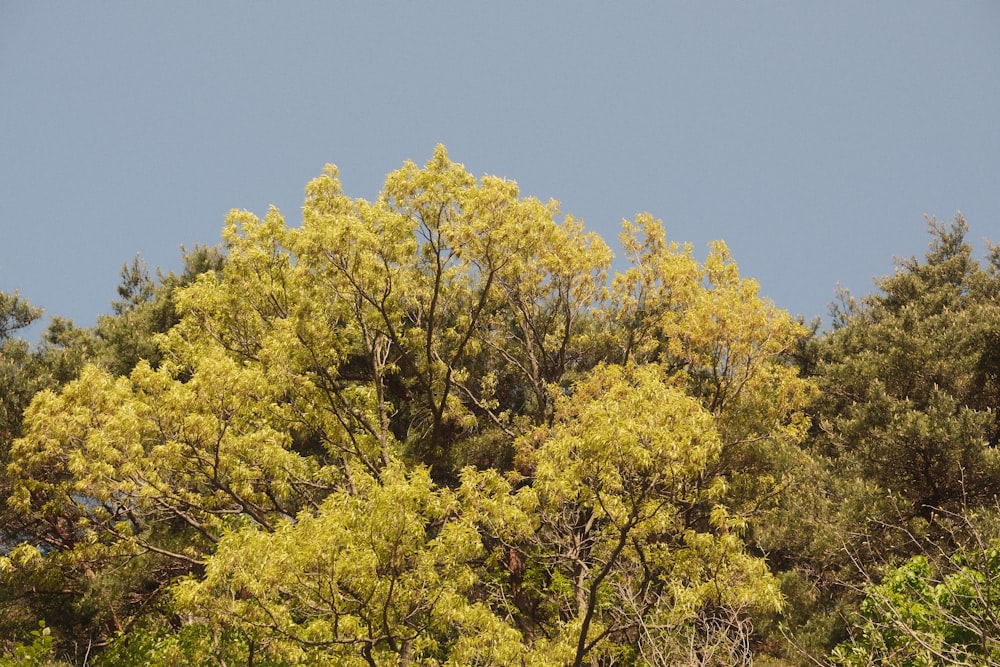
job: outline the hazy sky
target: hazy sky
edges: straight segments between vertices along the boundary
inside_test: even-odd
[[[329,162],[338,164],[347,195],[374,199],[386,174],[409,158],[423,165],[439,142],[474,175],[497,174],[518,181],[524,194],[555,199],[616,246],[621,221],[645,210],[664,220],[670,239],[693,242],[700,257],[709,239],[726,239],[744,275],[755,277],[777,305],[810,318],[824,314],[839,282],[859,295],[872,290],[872,277],[892,272],[894,256],[922,255],[927,243],[923,214],[949,219],[961,209],[979,250],[984,236],[1000,242],[1000,2],[940,2],[515,2],[162,2],[0,2],[0,291],[18,291],[35,304],[87,327],[110,308],[122,265],[139,252],[152,267],[180,268],[179,245],[216,244],[227,210],[243,207],[262,215],[274,203],[297,226],[304,187]]]

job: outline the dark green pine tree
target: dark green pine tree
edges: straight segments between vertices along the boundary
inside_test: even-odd
[[[152,278],[145,262],[137,255],[130,264],[122,265],[121,282],[117,289],[119,299],[112,301],[113,314],[103,315],[98,318],[96,334],[100,342],[100,360],[103,366],[117,375],[128,375],[140,360],[146,360],[156,366],[160,360],[160,352],[155,341],[155,335],[168,331],[178,320],[174,302],[174,294],[176,290],[192,282],[203,273],[220,270],[225,259],[220,248],[199,245],[190,251],[183,249],[184,270],[179,275],[172,272],[165,275],[158,272],[157,281]]]
[[[932,518],[938,510],[956,510],[992,499],[1000,487],[1000,458],[996,450],[1000,434],[997,410],[1000,405],[1000,250],[991,246],[989,260],[985,266],[973,256],[973,247],[964,239],[969,227],[960,214],[947,224],[931,219],[928,224],[932,240],[923,261],[913,257],[900,263],[893,275],[877,280],[878,291],[857,302],[846,294],[834,312],[835,330],[820,342],[817,372],[823,389],[817,443],[822,453],[853,468],[897,499],[896,510],[908,517]]]

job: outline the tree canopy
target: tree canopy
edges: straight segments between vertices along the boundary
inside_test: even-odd
[[[10,336],[39,313],[15,294],[0,301],[4,412],[4,524],[0,557],[0,623],[11,635],[9,655],[50,656],[81,664],[430,665],[749,665],[758,654],[786,660],[790,651],[772,646],[776,619],[806,613],[802,589],[834,602],[847,599],[813,570],[844,565],[821,544],[849,542],[849,531],[897,516],[943,525],[940,513],[987,506],[996,480],[997,272],[973,261],[963,221],[932,226],[932,252],[879,283],[881,293],[838,312],[835,331],[820,337],[760,295],[756,282],[742,276],[723,241],[711,243],[703,261],[646,213],[622,224],[626,267],[614,273],[609,245],[553,202],[522,196],[511,180],[472,176],[439,146],[424,167],[408,162],[389,176],[375,201],[348,198],[332,165],[306,187],[301,226],[289,227],[279,211],[229,213],[220,249],[195,248],[182,275],[152,276],[139,258],[124,266],[114,310],[89,331],[55,319],[37,350]],[[862,504],[884,491],[900,502],[879,504],[883,514],[833,518],[832,503]],[[796,503],[811,493],[826,498],[803,514]],[[827,652],[844,639],[834,632],[815,640]],[[839,483],[837,465],[856,473],[855,483]]]

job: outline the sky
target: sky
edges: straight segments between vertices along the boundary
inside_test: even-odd
[[[52,315],[89,327],[111,307],[122,266],[139,254],[153,269],[180,270],[182,246],[218,243],[226,214],[233,207],[262,214],[277,205],[291,226],[300,224],[304,186],[329,163],[338,165],[347,195],[374,200],[388,172],[410,159],[423,165],[439,142],[474,175],[494,174],[517,181],[524,195],[553,199],[616,247],[621,221],[646,211],[663,220],[669,239],[691,243],[702,258],[709,240],[725,239],[744,275],[758,279],[764,296],[806,320],[825,315],[839,284],[862,296],[901,259],[926,252],[925,214],[948,220],[961,210],[970,225],[969,239],[982,253],[985,237],[1000,242],[1000,3],[992,2],[519,2],[144,2],[40,3],[0,0],[0,291],[19,294]]]

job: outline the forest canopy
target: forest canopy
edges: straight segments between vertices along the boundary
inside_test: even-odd
[[[0,664],[102,665],[536,665],[931,664],[1000,662],[997,619],[1000,350],[1000,251],[990,246],[985,264],[974,259],[964,219],[929,223],[931,247],[925,258],[905,260],[864,299],[843,295],[831,331],[819,333],[762,297],[719,240],[701,261],[648,213],[622,223],[625,269],[613,272],[610,246],[554,202],[521,196],[514,181],[472,176],[439,146],[424,167],[408,161],[389,176],[375,201],[348,198],[332,165],[306,187],[301,225],[290,227],[276,208],[262,218],[236,209],[226,219],[221,247],[186,250],[184,271],[152,278],[139,257],[125,266],[113,311],[88,330],[56,317],[35,347],[15,336],[41,313],[18,295],[0,295]]]

